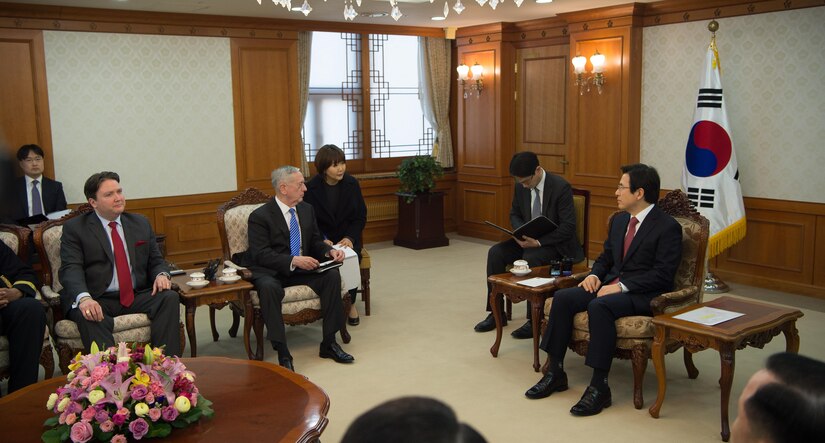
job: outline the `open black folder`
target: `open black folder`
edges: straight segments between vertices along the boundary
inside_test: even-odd
[[[542,215],[535,218],[513,231],[508,230],[489,221],[485,221],[485,223],[511,236],[520,240],[525,236],[536,239],[556,229],[558,225],[547,217]]]
[[[321,273],[331,269],[337,268],[342,266],[343,262],[336,262],[333,260],[328,260],[330,261],[323,262],[319,264],[319,267],[311,270],[304,270],[297,267],[294,272],[301,273]]]

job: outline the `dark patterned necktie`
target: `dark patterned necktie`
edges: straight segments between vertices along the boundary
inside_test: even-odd
[[[31,200],[32,198],[32,216],[43,214],[43,211],[41,197],[38,187],[39,181],[37,180],[33,180],[32,183]]]
[[[115,260],[115,264],[118,280],[120,299],[120,303],[125,307],[130,307],[134,300],[134,294],[132,284],[131,274],[124,245],[117,229],[117,222],[110,222],[111,234],[112,241]]]
[[[539,192],[537,188],[533,188],[535,195],[532,206],[531,215],[531,220],[541,215],[541,204]]]
[[[296,213],[294,208],[290,208],[289,211],[291,215],[291,218],[289,226],[290,236],[290,248],[292,256],[300,256],[300,247],[301,243],[299,226],[298,225]]]

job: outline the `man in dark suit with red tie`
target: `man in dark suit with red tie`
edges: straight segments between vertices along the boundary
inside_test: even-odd
[[[276,197],[251,213],[248,223],[249,229],[248,234],[249,248],[238,259],[253,272],[253,283],[259,294],[262,314],[273,347],[278,353],[279,365],[294,371],[293,360],[287,346],[281,306],[285,293],[283,288],[306,284],[320,297],[323,320],[323,340],[320,346],[319,357],[330,358],[339,363],[353,363],[354,357],[343,350],[335,339],[335,334],[344,326],[344,315],[341,297],[342,292],[340,274],[336,268],[319,273],[310,272],[319,267],[320,261],[333,260],[341,263],[344,259],[344,252],[333,248],[324,242],[317,225],[313,207],[302,201],[306,188],[302,173],[294,166],[282,166],[272,172],[271,181],[276,193]]]
[[[18,224],[27,225],[45,220],[46,215],[53,212],[65,210],[67,205],[61,182],[44,177],[44,152],[37,144],[28,144],[22,146],[17,152],[17,157],[20,167],[24,171],[24,176],[16,179],[14,183],[14,191],[15,203],[12,210],[12,217]]]
[[[62,306],[68,318],[77,323],[84,347],[88,351],[93,341],[101,348],[115,345],[113,337],[114,317],[126,314],[145,313],[151,320],[151,346],[164,346],[166,355],[179,355],[181,351],[179,333],[180,310],[178,293],[172,290],[168,265],[161,255],[153,230],[145,216],[124,212],[126,203],[117,173],[101,172],[91,176],[84,185],[84,194],[95,211],[75,217],[64,224],[61,241],[61,266],[57,275],[62,286],[61,297]]]
[[[622,177],[615,193],[619,209],[625,212],[613,217],[603,252],[595,262],[589,275],[576,287],[558,291],[554,296],[548,324],[540,346],[550,357],[550,370],[525,395],[532,399],[543,398],[568,388],[567,377],[563,367],[563,359],[572,334],[574,316],[579,312],[588,311],[590,339],[585,364],[593,368],[593,376],[580,401],[572,407],[571,414],[578,416],[596,415],[611,404],[612,399],[607,380],[616,345],[616,319],[636,315],[651,316],[650,300],[673,288],[674,278],[682,256],[682,230],[679,223],[656,206],[660,188],[660,180],[656,169],[642,164],[622,166]]]

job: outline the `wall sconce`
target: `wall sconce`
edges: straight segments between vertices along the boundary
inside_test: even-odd
[[[464,92],[464,98],[468,98],[468,91],[472,91],[475,90],[478,98],[483,90],[483,83],[482,79],[483,75],[483,67],[476,62],[471,68],[464,64],[460,64],[457,68],[459,85]],[[468,72],[473,75],[468,76]]]
[[[584,56],[578,55],[572,59],[572,62],[576,76],[575,84],[579,87],[579,94],[582,95],[586,92],[590,92],[591,85],[595,85],[600,96],[603,91],[605,81],[603,71],[604,70],[605,56],[601,54],[597,51],[589,58],[592,65],[592,76],[585,77],[585,67],[587,59]]]

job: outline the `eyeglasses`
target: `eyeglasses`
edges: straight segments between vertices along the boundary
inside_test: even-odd
[[[23,162],[30,163],[41,162],[43,161],[43,157],[39,156],[35,156],[37,157],[27,157],[23,159]]]
[[[621,184],[617,185],[617,191],[623,191],[625,189],[630,189],[630,187],[629,186],[625,186]]]
[[[518,184],[524,185],[525,184],[532,180],[532,179],[535,175],[535,173],[534,173],[528,177],[524,178],[522,178],[514,177],[514,181]]]

